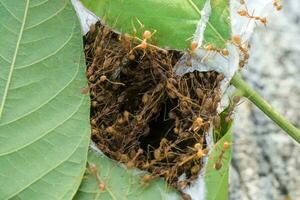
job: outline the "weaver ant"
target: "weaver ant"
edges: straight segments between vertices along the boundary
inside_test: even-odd
[[[223,149],[222,149],[220,154],[217,159],[216,164],[215,162],[214,167],[216,170],[220,170],[222,166],[222,162],[225,152],[230,148],[231,144],[228,142],[224,142],[223,145]]]
[[[281,4],[281,0],[274,0],[273,4],[277,11],[278,11],[282,10],[283,6]]]

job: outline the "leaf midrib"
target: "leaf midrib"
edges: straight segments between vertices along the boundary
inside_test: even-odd
[[[25,11],[24,9],[24,14],[21,27],[20,30],[18,39],[14,53],[14,54],[10,68],[7,81],[4,92],[1,103],[0,108],[0,120],[1,118],[3,113],[4,107],[7,97],[9,88],[11,81],[12,76],[16,61],[19,48],[23,34],[26,21],[27,17],[27,14],[29,6],[29,1],[31,0],[26,0]]]
[[[211,24],[209,20],[207,22],[208,25],[215,33],[222,41],[226,43],[226,41],[223,37],[219,32],[219,31],[215,29],[215,27]],[[201,14],[201,12],[198,8],[194,3],[192,0],[187,0],[194,9],[200,16],[201,17],[202,17]],[[206,0],[207,3],[208,0]]]

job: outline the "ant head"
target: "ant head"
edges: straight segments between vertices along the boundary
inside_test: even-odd
[[[228,142],[224,142],[223,147],[224,150],[228,150],[230,148],[231,144]]]
[[[190,45],[190,49],[192,52],[196,50],[198,47],[198,43],[196,41],[192,41]]]
[[[241,44],[241,36],[237,35],[233,35],[235,36],[232,36],[232,42],[236,45],[240,46]]]
[[[152,37],[152,33],[150,31],[146,30],[147,31],[144,31],[143,35],[143,39],[146,39],[147,40],[151,38]]]

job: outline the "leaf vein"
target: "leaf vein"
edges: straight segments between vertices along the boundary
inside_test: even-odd
[[[74,25],[73,30],[70,36],[66,41],[66,42],[62,44],[62,46],[57,49],[57,50],[52,53],[51,53],[44,57],[29,64],[27,64],[22,66],[16,67],[16,71],[18,69],[23,69],[30,66],[45,60],[50,57],[51,57],[55,55],[62,49],[66,46],[73,36],[75,27]]]
[[[83,135],[80,141],[71,153],[66,159],[64,159],[56,165],[49,169],[49,170],[42,174],[38,177],[22,188],[14,193],[15,194],[10,195],[8,199],[10,199],[15,196],[17,195],[26,189],[30,187],[30,185],[32,185],[36,182],[40,180],[45,176],[55,169],[59,167],[62,164],[70,159],[74,153],[75,153],[79,146],[82,142],[84,138]]]
[[[64,6],[56,12],[52,14],[52,15],[45,19],[37,23],[25,28],[25,30],[29,30],[35,27],[40,25],[45,22],[46,22],[51,19],[58,15],[60,13],[65,9],[67,5],[67,1],[66,0]]]
[[[0,108],[0,119],[3,113],[4,107],[6,101],[9,88],[9,87],[11,80],[14,68],[15,68],[15,64],[17,57],[18,52],[20,43],[22,38],[25,25],[26,21],[29,4],[29,1],[31,0],[26,0],[26,2],[23,19],[19,34],[18,40],[16,46],[16,47],[13,58],[10,68],[10,69],[7,82],[5,88],[1,103]],[[0,3],[4,4],[1,1],[0,2]]]
[[[9,154],[15,153],[27,147],[28,146],[29,146],[38,141],[56,129],[74,116],[79,109],[82,104],[82,102],[84,98],[83,96],[79,105],[73,113],[60,123],[43,133],[36,138],[32,140],[28,143],[8,152],[6,152],[2,154],[0,154],[0,158],[2,156],[10,155]]]
[[[48,2],[49,2],[49,0],[45,0],[45,1],[40,2],[30,7],[31,8],[37,7],[42,5]]]
[[[36,108],[27,113],[26,113],[18,118],[15,119],[11,121],[4,123],[0,124],[0,127],[6,125],[7,125],[20,120],[25,117],[37,111],[41,108],[46,105],[50,102],[62,92],[73,82],[78,74],[79,70],[79,67],[78,67],[76,72],[70,81],[62,88],[56,93],[46,101]],[[0,156],[2,155],[1,153]]]
[[[0,57],[5,61],[10,64],[12,63],[6,58],[2,55],[0,53]]]
[[[15,35],[17,35],[17,33],[12,30],[5,25],[3,24],[1,25],[7,30]]]
[[[25,42],[20,43],[23,45],[28,44],[29,44],[37,42],[42,41],[46,39],[50,39],[52,37],[43,37],[38,39]]]
[[[8,8],[4,3],[0,0],[0,4],[4,5],[3,6],[8,12],[11,16],[19,22],[22,23],[22,20],[21,20],[9,9]]]

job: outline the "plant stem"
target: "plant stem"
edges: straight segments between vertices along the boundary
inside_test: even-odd
[[[241,93],[243,96],[247,98],[253,103],[262,111],[272,120],[288,134],[293,138],[300,144],[300,130],[298,129],[293,125],[286,119],[272,108],[270,104],[269,104],[260,96],[242,79],[238,73],[236,73],[233,77],[231,81],[231,84],[235,86]]]

